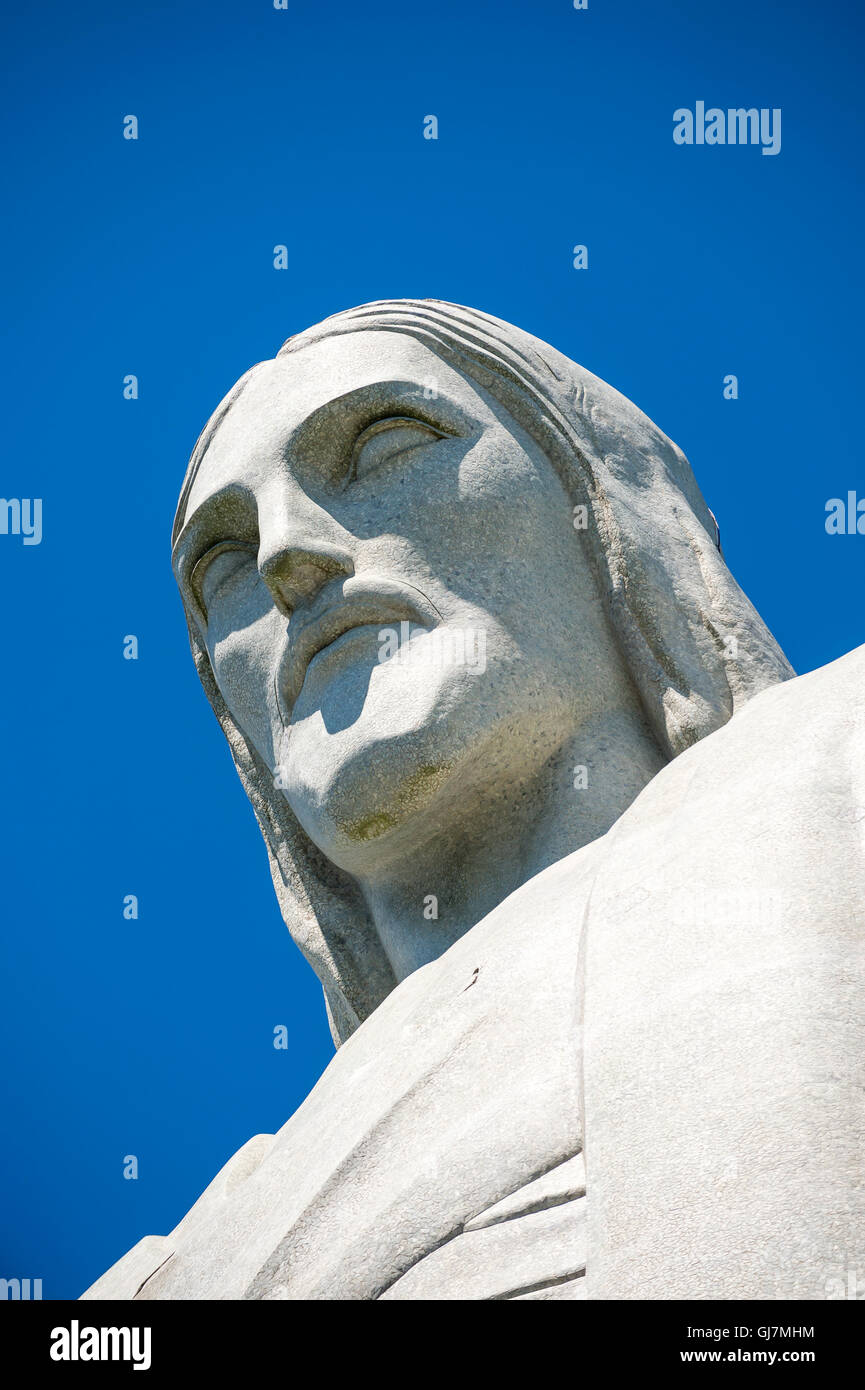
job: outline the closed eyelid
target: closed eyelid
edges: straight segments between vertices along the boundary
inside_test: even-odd
[[[198,603],[203,615],[207,618],[207,610],[203,599],[201,586],[204,575],[209,565],[218,555],[233,551],[245,552],[257,559],[258,546],[250,541],[233,540],[223,540],[209,547],[192,563],[189,573],[188,583]]]
[[[353,444],[348,472],[348,481],[355,477],[357,465],[363,448],[374,438],[389,432],[411,430],[426,436],[426,440],[418,439],[415,444],[404,445],[393,450],[393,457],[409,452],[413,447],[420,447],[423,443],[453,437],[452,433],[417,416],[397,415],[388,415],[375,420],[365,427],[356,438]]]
[[[426,386],[416,381],[387,379],[366,385],[333,398],[309,414],[289,435],[285,449],[286,461],[302,481],[305,477],[313,484],[323,479],[338,490],[344,484],[353,450],[362,433],[386,420],[398,420],[406,426],[426,427],[445,436],[461,437],[472,433],[481,425],[473,414],[442,390],[425,397]]]
[[[225,542],[257,548],[258,524],[256,501],[251,488],[243,484],[232,483],[205,499],[196,510],[188,514],[173,546],[172,559],[181,588],[187,584],[196,565],[217,545]]]

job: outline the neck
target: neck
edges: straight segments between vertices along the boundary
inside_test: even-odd
[[[539,770],[522,782],[477,789],[462,797],[456,822],[449,818],[447,831],[434,836],[380,876],[360,883],[378,934],[398,981],[440,955],[525,882],[554,863],[604,835],[666,762],[639,712],[619,709],[602,715],[563,743]]]

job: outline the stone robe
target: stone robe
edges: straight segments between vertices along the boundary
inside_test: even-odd
[[[275,1136],[256,1135],[230,1160],[170,1236],[144,1238],[82,1296],[88,1299],[549,1299],[824,1298],[865,1278],[865,658],[864,646],[829,666],[759,693],[722,728],[667,765],[604,836],[528,881],[437,960],[406,978],[341,1048],[305,1102]]]

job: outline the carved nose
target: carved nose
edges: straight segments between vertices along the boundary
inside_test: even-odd
[[[273,595],[276,606],[287,618],[301,604],[311,602],[326,583],[339,576],[350,577],[355,570],[349,556],[335,547],[322,546],[317,548],[284,547],[259,560],[259,572]]]

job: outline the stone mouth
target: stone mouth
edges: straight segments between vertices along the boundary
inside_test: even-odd
[[[278,681],[278,694],[286,722],[303,686],[309,668],[320,654],[332,648],[349,633],[360,628],[382,628],[404,620],[431,631],[441,620],[438,611],[420,592],[389,580],[353,578],[340,583],[340,596],[333,595],[329,603],[319,602],[306,612],[296,611],[288,625],[288,642]]]

